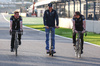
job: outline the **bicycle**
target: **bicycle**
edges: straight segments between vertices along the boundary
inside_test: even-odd
[[[76,42],[76,46],[74,46],[75,54],[75,55],[77,58],[81,58],[81,48],[82,50],[81,45],[81,37],[82,31],[78,31],[78,33],[76,34],[78,34]],[[87,36],[87,32],[85,32],[85,36]]]
[[[18,44],[19,46],[18,34],[23,34],[23,32],[18,30],[13,30],[11,34],[15,34],[14,47],[16,57],[18,54],[17,55],[18,51]]]
[[[53,49],[53,45],[52,42],[53,44],[52,39],[52,28],[57,28],[55,27],[49,27],[51,32],[51,45],[49,51],[51,52],[48,53],[50,57],[51,55],[53,57],[55,53],[54,53]],[[46,28],[45,26],[44,28]]]

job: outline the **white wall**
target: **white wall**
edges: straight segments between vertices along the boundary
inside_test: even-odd
[[[26,17],[26,13],[20,13],[20,15]]]
[[[59,18],[59,26],[61,27],[68,28],[72,28],[73,24],[72,26],[72,19],[70,18]]]
[[[86,23],[87,25],[86,26],[88,31],[91,32],[100,33],[100,28],[99,30],[100,26],[100,21],[87,20]]]
[[[86,30],[90,32],[100,33],[100,21],[87,20],[86,21]],[[67,28],[71,28],[71,30],[73,26],[72,22],[72,19],[70,18],[59,18],[59,26],[62,27]]]

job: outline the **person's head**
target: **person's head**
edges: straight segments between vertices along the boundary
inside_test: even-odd
[[[76,18],[80,18],[80,14],[81,16],[80,12],[75,12],[74,17]]]
[[[48,4],[49,10],[52,10],[52,3],[50,3]]]
[[[16,11],[15,10],[14,15],[17,19],[19,17],[19,13],[20,12]]]

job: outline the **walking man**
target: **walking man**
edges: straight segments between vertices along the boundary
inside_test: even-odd
[[[50,4],[52,3],[48,4],[49,9],[44,12],[44,18],[43,16],[44,24],[45,28],[46,26],[45,30],[46,34],[46,52],[49,53],[50,52],[49,47],[49,33],[51,30],[52,38],[51,36],[52,40],[53,48],[53,52],[56,53],[55,48],[55,28],[60,28],[58,26],[59,24],[58,15],[56,11],[56,9],[55,11],[52,7],[52,4]],[[55,22],[56,19],[56,24]],[[54,28],[49,28],[52,27]]]

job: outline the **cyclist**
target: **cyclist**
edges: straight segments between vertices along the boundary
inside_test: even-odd
[[[85,17],[84,16],[79,13],[81,12],[75,12],[73,19],[73,31],[74,29],[73,34],[73,46],[77,45],[76,44],[76,33],[78,33],[78,31],[82,31],[81,38],[81,43],[82,45],[81,46],[82,50],[81,48],[81,53],[83,53],[83,45],[84,43],[83,36],[86,29],[86,24]]]
[[[44,22],[44,26],[47,28],[45,28],[46,34],[46,52],[49,53],[50,52],[49,47],[49,36],[50,28],[49,27],[54,27],[54,28],[52,28],[52,36],[53,48],[53,52],[56,53],[55,49],[55,26],[56,28],[60,28],[58,26],[59,24],[58,15],[56,11],[56,9],[55,11],[52,7],[52,3],[51,3],[49,4],[48,5],[49,9],[44,12],[44,17],[43,18]],[[56,26],[55,23],[55,19],[56,21]]]
[[[23,17],[19,16],[19,12],[17,11],[15,11],[14,14],[14,16],[11,16],[10,19],[10,31],[13,32],[11,31],[16,30],[23,31],[22,26],[22,18]],[[14,42],[15,34],[12,33],[11,42],[11,52],[15,51],[13,50],[14,48]],[[21,45],[21,34],[18,34],[19,45]]]

